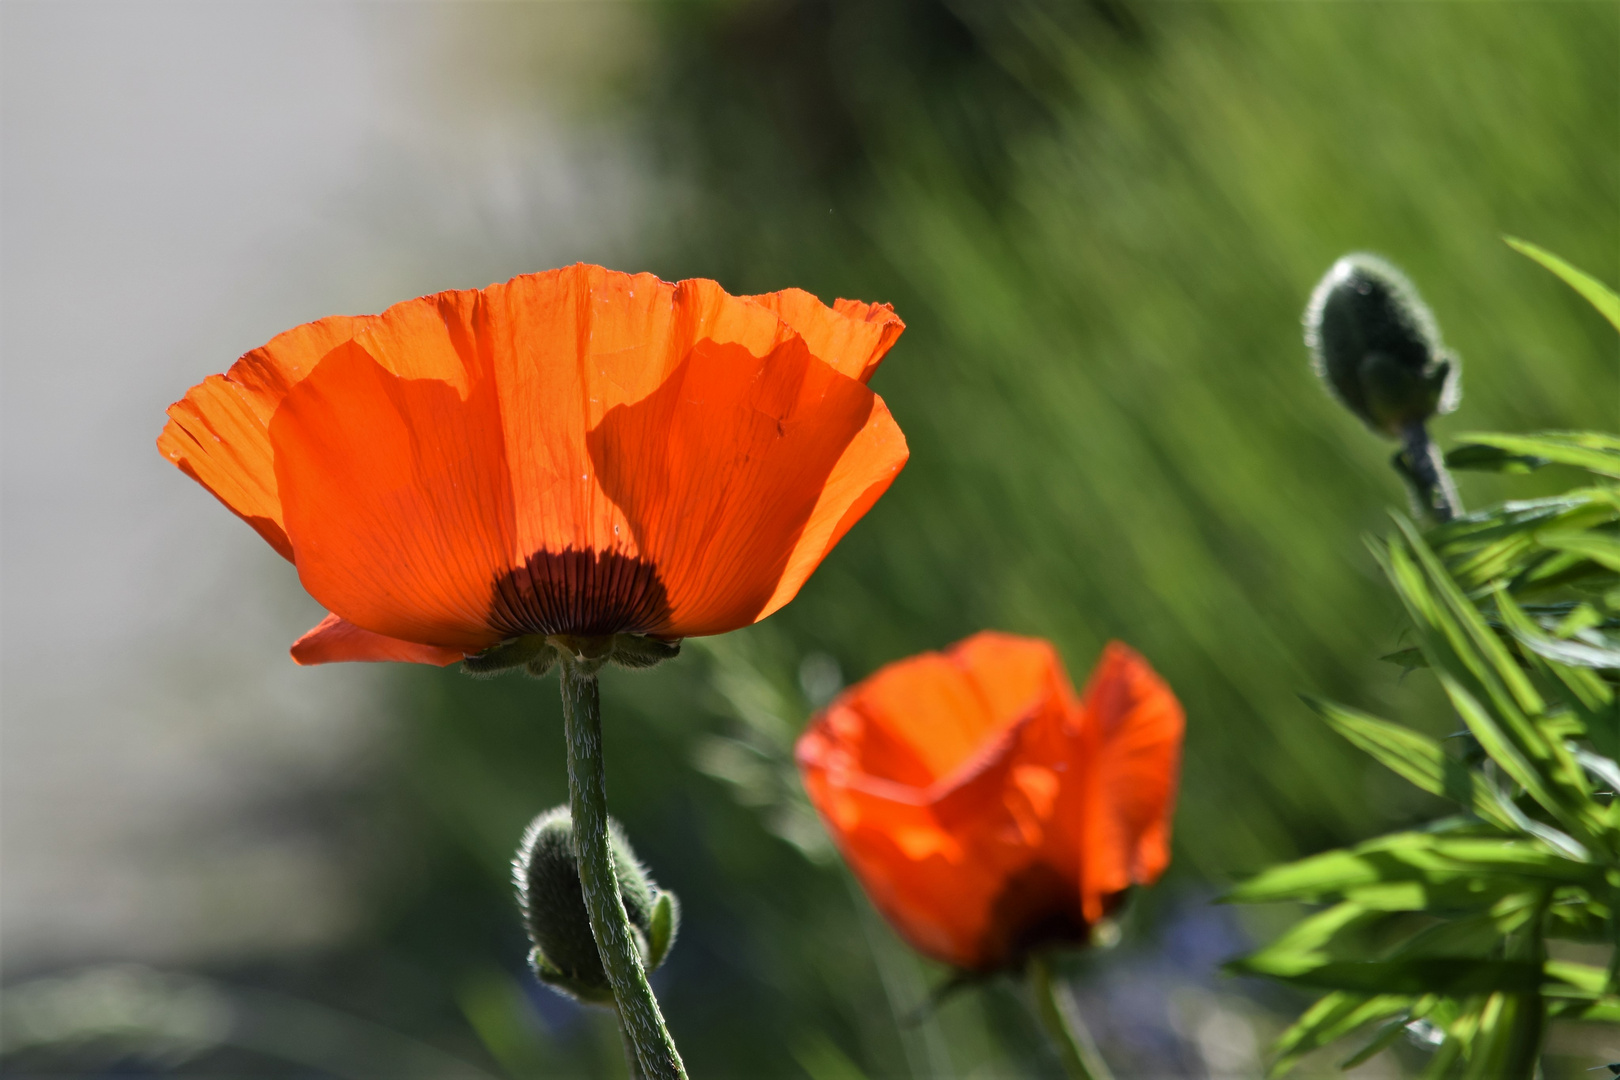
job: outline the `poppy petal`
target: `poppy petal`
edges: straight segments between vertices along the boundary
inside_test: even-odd
[[[776,313],[779,318],[803,338],[811,353],[844,374],[863,383],[868,382],[882,360],[904,329],[904,324],[890,305],[840,299],[830,308],[813,295],[799,288],[748,298]]]
[[[465,400],[453,384],[435,379],[406,379],[387,371],[357,340],[337,347],[287,395],[270,424],[277,480],[301,583],[323,606],[363,628],[384,636],[475,652],[507,636],[491,627],[490,614],[494,585],[511,567],[513,509],[496,395],[490,381],[468,373]]]
[[[168,457],[251,523],[281,554],[297,562],[306,588],[336,614],[376,634],[466,650],[522,632],[651,633],[667,638],[719,632],[754,621],[790,600],[821,559],[887,487],[906,456],[903,436],[864,382],[903,327],[889,307],[842,300],[830,308],[798,289],[756,298],[732,297],[712,281],[665,282],[582,264],[472,291],[442,293],[396,305],[379,316],[327,319],[288,332],[194,389],[174,407],[159,446]],[[729,473],[673,476],[668,462]],[[615,423],[632,437],[623,448],[607,437]],[[749,506],[766,508],[762,521],[750,521]]]
[[[954,645],[946,653],[952,663],[968,674],[991,715],[1011,718],[1021,716],[1047,697],[1058,697],[1066,704],[1077,701],[1057,652],[1048,641],[995,631],[981,631]]]
[[[364,504],[363,478],[380,445],[368,437],[305,448],[302,474],[309,485],[332,487],[335,476],[319,477],[313,463],[353,454],[344,494],[333,491],[294,533],[302,575],[318,534],[335,543],[304,576],[313,595],[359,625],[394,636],[460,647],[474,646],[471,613],[479,597],[495,637],[544,630],[634,631],[675,638],[732,629],[787,601],[820,559],[890,482],[904,453],[904,439],[871,391],[810,355],[802,338],[772,311],[698,279],[676,285],[582,265],[437,298],[437,327],[396,326],[394,308],[356,340],[385,372],[405,369],[413,351],[442,358],[417,364],[466,393],[473,382],[490,389],[479,421],[463,416],[455,452],[478,432],[495,432],[504,443],[498,468],[481,470],[482,493],[443,491],[465,516],[485,502],[511,518],[466,541],[479,553],[455,555],[453,595],[407,619],[403,609],[432,584],[428,558],[415,569],[417,586],[363,609],[363,593],[375,594],[376,572],[341,569],[367,555],[353,540],[384,544],[378,533],[337,524]],[[322,423],[341,427],[338,404],[359,415],[393,412],[423,445],[448,445],[434,407],[407,416],[381,398],[374,375],[334,392]],[[394,506],[392,532],[409,532],[411,516]],[[478,453],[495,460],[493,444]]]
[[[1104,915],[1107,898],[1133,885],[1151,884],[1168,865],[1170,829],[1176,792],[1184,721],[1183,709],[1171,690],[1139,654],[1119,642],[1109,643],[1083,694],[1082,721],[1088,772],[1083,851],[1083,902],[1087,920],[1095,921]]]
[[[909,447],[882,399],[874,395],[864,427],[846,445],[835,466],[822,485],[819,498],[790,555],[774,593],[754,619],[764,618],[789,603],[821,562],[888,489],[909,458]]]
[[[826,553],[890,483],[908,455],[903,437],[882,403],[868,388],[813,357],[796,335],[761,357],[738,345],[699,341],[665,382],[645,398],[610,411],[586,439],[605,494],[623,512],[638,555],[659,568],[670,603],[668,622],[645,630],[669,638],[719,633],[756,621],[788,602]]]
[[[331,317],[290,329],[241,357],[224,376],[209,376],[168,409],[169,420],[156,443],[163,455],[256,529],[284,558],[293,559],[293,551],[285,532],[268,428],[273,414],[291,388],[308,375],[333,348],[356,337],[381,335],[390,340],[421,334],[436,322],[432,297],[396,305],[382,316]],[[446,377],[446,370],[425,370],[412,359],[444,359],[427,349],[393,349],[388,354],[391,360],[405,361],[389,369],[416,377]]]
[[[1070,719],[1075,701],[1052,647],[1036,640],[984,632],[940,654],[926,654],[887,666],[835,701],[800,738],[797,756],[808,792],[873,901],[915,946],[940,960],[971,970],[995,969],[1042,935],[1079,936],[1078,839],[1070,823],[1078,815],[1077,784],[1063,782],[1073,751]]]
[[[499,387],[513,484],[525,496],[518,504],[519,545],[525,552],[575,550],[614,551],[649,562],[657,561],[645,542],[626,528],[638,514],[623,506],[624,476],[603,476],[602,446],[587,447],[588,432],[611,443],[601,430],[610,412],[635,407],[636,422],[619,419],[614,428],[633,428],[634,446],[616,455],[619,469],[643,463],[667,473],[678,436],[658,427],[674,411],[677,373],[692,381],[684,415],[733,407],[746,384],[723,387],[720,403],[691,398],[691,393],[715,391],[717,379],[758,379],[768,357],[794,356],[786,371],[771,371],[772,387],[759,386],[757,398],[782,397],[812,360],[840,372],[871,369],[900,330],[899,319],[851,301],[847,306],[860,315],[842,314],[799,290],[757,298],[732,297],[713,281],[694,279],[671,285],[649,274],[630,275],[580,263],[562,270],[523,276],[483,290],[462,331],[483,353]],[[839,513],[820,532],[822,552],[843,533],[836,530],[849,507],[867,496],[873,480],[851,473],[850,463],[832,479],[860,489],[831,498]],[[735,427],[702,427],[709,417],[698,417],[700,433],[719,455]],[[781,306],[810,330],[826,353],[818,353],[776,308]],[[752,358],[719,370],[711,359],[717,354]],[[846,405],[863,402],[874,400],[846,393]]]
[[[299,638],[289,650],[295,662],[305,666],[347,661],[397,661],[446,666],[459,662],[465,657],[461,650],[420,644],[373,633],[330,613],[323,621]]]

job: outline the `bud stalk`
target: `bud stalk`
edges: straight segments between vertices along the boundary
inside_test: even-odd
[[[626,1040],[633,1047],[642,1073],[650,1080],[687,1080],[684,1068],[651,989],[620,892],[610,845],[601,734],[599,687],[594,669],[575,662],[566,654],[561,659],[561,686],[567,741],[571,815],[582,890],[601,961],[612,990]]]

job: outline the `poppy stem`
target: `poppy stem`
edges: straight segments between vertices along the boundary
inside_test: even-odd
[[[622,1016],[615,1007],[615,1014],[619,1019],[621,1039],[628,1066],[629,1080],[646,1080],[646,1076],[640,1065],[639,1056],[634,1044],[630,1038]]]
[[[1442,524],[1462,515],[1462,505],[1453,479],[1445,464],[1443,455],[1431,439],[1424,422],[1419,421],[1406,426],[1401,433],[1402,449],[1391,462],[1406,482],[1420,513]]]
[[[565,658],[560,671],[567,743],[570,802],[576,858],[591,928],[605,972],[612,988],[626,1043],[634,1052],[632,1074],[651,1080],[687,1080],[685,1071],[648,981],[623,902],[610,848],[601,731],[599,689],[595,670]]]
[[[1056,1045],[1065,1070],[1071,1080],[1113,1080],[1113,1076],[1082,1019],[1072,995],[1054,979],[1049,958],[1035,955],[1028,963],[1031,989],[1041,1021]]]

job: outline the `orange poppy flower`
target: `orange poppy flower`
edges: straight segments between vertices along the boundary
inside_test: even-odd
[[[1055,942],[1082,941],[1130,885],[1152,883],[1167,865],[1184,714],[1174,694],[1139,655],[1121,643],[1108,644],[1082,697],[1077,699],[1053,647],[1043,641],[984,631],[942,653],[928,653],[889,665],[840,696],[813,721],[797,745],[797,759],[809,796],[872,901],[909,942],[923,953],[966,970],[989,971],[1018,963],[1033,950]]]
[[[761,619],[789,601],[826,554],[887,488],[908,457],[905,441],[883,402],[865,384],[904,326],[889,306],[841,300],[830,308],[801,290],[734,298],[706,279],[673,284],[582,264],[472,291],[444,292],[395,305],[379,316],[328,318],[285,332],[197,386],[171,408],[158,448],[295,563],[303,586],[333,614],[293,646],[296,661],[399,660],[447,664],[506,640],[529,635],[640,633],[665,640],[724,632]]]

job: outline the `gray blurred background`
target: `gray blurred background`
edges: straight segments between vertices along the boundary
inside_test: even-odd
[[[151,450],[164,408],[190,385],[284,328],[331,313],[375,311],[400,298],[585,258],[605,261],[641,209],[634,162],[621,134],[563,122],[590,67],[630,44],[613,38],[614,14],[557,4],[515,20],[483,5],[282,3],[6,3],[3,9],[4,534],[3,589],[3,934],[6,970],[111,956],[170,964],[325,944],[351,927],[356,916],[341,873],[343,846],[300,812],[305,792],[375,764],[379,737],[374,668],[295,669],[285,647],[323,613],[297,589],[293,570]]]

